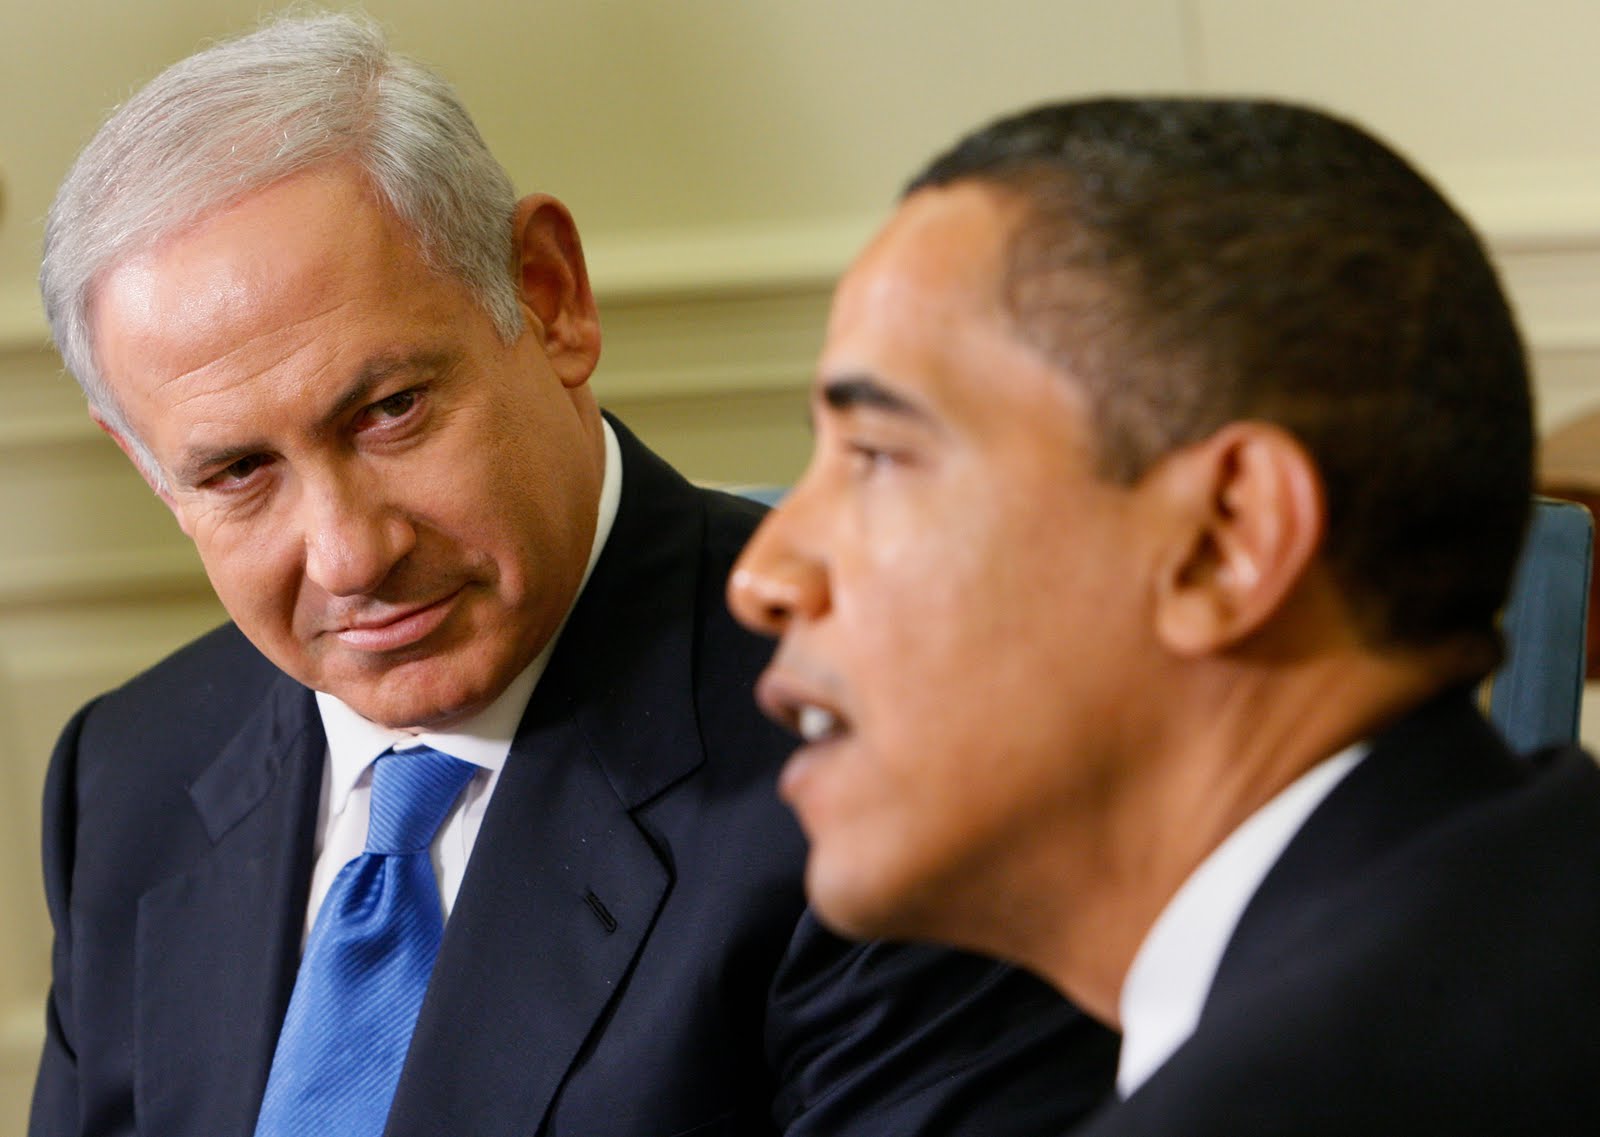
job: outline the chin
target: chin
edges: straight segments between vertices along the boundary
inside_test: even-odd
[[[431,693],[426,699],[409,692],[405,697],[386,697],[383,692],[364,691],[345,694],[336,690],[332,692],[365,719],[394,730],[443,730],[478,712],[494,700],[459,691]]]
[[[926,938],[918,930],[921,922],[912,918],[909,899],[913,889],[896,885],[879,873],[868,872],[863,858],[844,857],[831,862],[813,851],[807,863],[806,890],[809,903],[821,922],[838,935],[857,940]]]
[[[819,920],[834,933],[851,940],[881,940],[930,943],[1018,962],[1008,951],[1013,945],[1000,932],[993,910],[983,901],[1005,891],[1002,884],[982,884],[974,896],[972,882],[951,863],[921,859],[873,861],[862,849],[831,858],[819,855],[815,844],[807,863],[805,883],[808,901]]]

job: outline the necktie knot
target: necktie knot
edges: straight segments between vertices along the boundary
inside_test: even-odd
[[[412,750],[387,752],[374,762],[367,852],[383,854],[407,854],[427,849],[447,812],[477,768],[471,764],[431,748],[421,747]]]

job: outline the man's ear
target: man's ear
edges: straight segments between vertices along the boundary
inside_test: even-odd
[[[583,385],[598,363],[600,348],[599,319],[577,230],[570,213],[556,198],[537,193],[519,201],[514,217],[514,229],[518,284],[523,303],[532,315],[546,354],[555,372],[569,389]]]
[[[137,446],[120,430],[109,423],[98,414],[91,411],[91,417],[98,427],[111,438],[133,465],[145,482],[173,514],[179,525],[186,535],[191,535],[183,513],[177,507],[176,500],[155,471],[149,467],[147,455],[143,449]]]
[[[1161,566],[1156,607],[1156,635],[1173,652],[1190,658],[1225,650],[1255,633],[1277,616],[1305,577],[1320,548],[1326,524],[1326,508],[1321,479],[1313,459],[1297,439],[1283,428],[1264,422],[1246,421],[1229,424],[1207,439],[1169,457],[1147,476],[1160,477],[1163,500],[1173,511],[1171,554]]]

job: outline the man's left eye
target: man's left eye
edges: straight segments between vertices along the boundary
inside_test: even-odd
[[[901,456],[898,452],[863,443],[851,443],[848,452],[852,465],[860,474],[878,473],[900,463]]]
[[[416,408],[422,396],[420,389],[410,388],[388,396],[364,407],[353,423],[355,430],[362,431],[374,428],[381,428],[408,417]]]
[[[374,404],[371,409],[375,416],[393,418],[402,416],[410,410],[416,402],[417,394],[414,390],[406,390],[392,395]]]

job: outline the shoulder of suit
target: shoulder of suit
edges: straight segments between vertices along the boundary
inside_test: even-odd
[[[699,493],[704,504],[707,523],[707,544],[710,549],[728,555],[730,560],[738,555],[768,510],[767,506],[736,494],[714,489],[699,489]]]
[[[155,702],[175,713],[186,704],[205,700],[257,703],[275,684],[288,681],[281,671],[261,654],[231,621],[188,643],[101,698],[99,710],[104,713]]]

